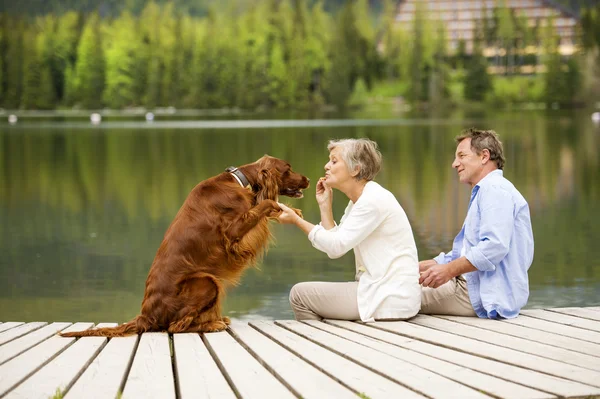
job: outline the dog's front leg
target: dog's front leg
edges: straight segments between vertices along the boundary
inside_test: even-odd
[[[230,241],[233,242],[240,240],[262,220],[267,217],[276,217],[281,213],[281,209],[275,201],[271,200],[263,200],[259,204],[237,218],[232,222],[227,231],[226,234]]]

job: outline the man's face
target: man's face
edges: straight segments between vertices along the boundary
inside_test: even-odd
[[[458,145],[456,151],[454,162],[452,163],[452,167],[456,169],[459,177],[460,182],[468,184],[472,187],[478,183],[482,178],[484,166],[483,160],[486,149],[479,156],[471,147],[471,138],[465,138]]]

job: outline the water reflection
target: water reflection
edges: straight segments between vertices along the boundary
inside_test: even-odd
[[[2,126],[0,132],[0,320],[55,320],[126,321],[138,313],[147,272],[164,232],[190,190],[199,181],[221,172],[225,167],[250,162],[267,153],[289,160],[295,169],[315,180],[321,175],[327,158],[326,143],[328,139],[366,136],[378,142],[384,155],[384,167],[377,180],[396,195],[412,222],[421,259],[449,249],[454,236],[462,224],[469,199],[469,189],[460,185],[451,166],[454,150],[453,137],[464,127],[495,128],[502,136],[507,154],[505,174],[530,202],[536,246],[535,259],[530,274],[532,293],[529,306],[576,306],[600,304],[600,250],[595,239],[600,236],[600,212],[596,205],[600,196],[598,151],[600,132],[584,118],[573,115],[550,117],[531,113],[476,121],[449,120],[445,123],[418,122],[387,125],[382,123],[339,126],[186,129],[138,126],[123,127],[116,123],[103,129],[78,128],[66,123],[61,129],[33,123],[16,129]],[[274,225],[276,242],[258,270],[248,270],[241,283],[227,296],[226,311],[235,318],[292,318],[286,297],[292,284],[304,280],[350,280],[353,275],[353,255],[333,261],[312,248],[302,233],[287,226]],[[287,201],[303,209],[308,220],[317,221],[318,215],[313,186],[307,190],[305,199]],[[337,192],[334,213],[339,219],[347,202]]]

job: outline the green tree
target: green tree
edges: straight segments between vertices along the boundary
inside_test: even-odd
[[[310,77],[310,83],[308,88],[310,93],[310,100],[312,104],[319,104],[323,102],[322,81],[330,68],[330,60],[328,56],[328,52],[330,47],[331,33],[331,19],[329,15],[324,12],[322,1],[318,1],[312,8],[310,12],[310,23],[306,26],[308,30],[305,48],[305,61],[307,70]]]
[[[5,59],[3,55],[6,53],[7,46],[6,41],[5,23],[6,18],[5,14],[0,14],[0,105],[3,104],[5,95],[5,88],[6,84],[5,79]]]
[[[54,24],[53,37],[51,51],[49,55],[52,77],[55,93],[55,98],[59,101],[72,106],[74,98],[68,99],[66,91],[69,86],[72,88],[73,81],[67,83],[67,69],[74,70],[75,63],[77,56],[77,49],[84,21],[82,15],[72,11],[70,11],[57,18]],[[74,74],[71,74],[72,79]],[[75,93],[71,92],[71,95]]]
[[[305,1],[300,0],[293,0],[292,33],[293,40],[290,43],[290,56],[288,64],[288,74],[287,85],[290,92],[290,106],[306,108],[309,100],[309,89],[311,81],[311,70],[309,66],[309,53],[307,49],[309,42],[309,34],[307,24],[308,12]]]
[[[102,94],[104,90],[105,82],[105,60],[102,45],[101,23],[97,13],[92,13],[86,22],[77,51],[77,59],[75,67],[75,88],[77,101],[84,107],[88,109],[100,108],[102,105]]]
[[[140,29],[142,37],[142,42],[145,44],[142,50],[143,58],[147,66],[144,76],[146,84],[143,102],[147,107],[155,107],[162,104],[162,76],[164,67],[161,58],[160,37],[159,28],[162,14],[162,10],[155,2],[151,1],[147,3],[140,16]]]
[[[36,32],[29,30],[24,35],[23,42],[25,53],[23,68],[23,89],[20,103],[21,107],[28,109],[33,109],[37,108],[36,101],[40,84],[41,66],[39,61],[40,57],[37,51],[36,40]]]
[[[483,31],[477,25],[474,30],[474,46],[471,59],[466,63],[466,72],[464,90],[464,97],[469,100],[474,101],[483,101],[488,93],[492,88],[492,80],[487,70],[488,66],[487,61],[483,54],[482,43],[483,45]]]
[[[23,20],[19,18],[9,18],[4,25],[5,29],[4,34],[6,41],[6,51],[2,54],[4,61],[4,81],[5,87],[3,101],[4,108],[18,108],[20,104],[22,93],[24,65],[24,37],[25,25]]]
[[[433,56],[432,70],[429,76],[428,89],[429,91],[428,96],[429,100],[435,103],[443,102],[451,95],[448,87],[450,79],[449,68],[446,51],[446,33],[444,27],[440,24],[437,29],[437,36],[435,40],[435,52]]]
[[[568,104],[572,103],[581,86],[581,73],[576,58],[572,57],[564,63],[562,57],[558,50],[558,40],[554,29],[553,18],[548,18],[545,28],[545,65],[546,69],[545,78],[545,98],[548,104],[553,105],[556,103],[561,104]]]
[[[119,18],[115,20],[107,31],[106,36],[104,53],[106,58],[106,83],[103,96],[104,103],[111,108],[121,108],[134,105],[140,101],[139,81],[141,80],[139,62],[142,45],[137,32],[136,22],[126,10]]]

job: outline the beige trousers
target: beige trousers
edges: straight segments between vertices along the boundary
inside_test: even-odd
[[[294,285],[291,290],[289,298],[291,307],[295,315],[296,320],[320,320],[324,318],[330,319],[347,320],[359,320],[360,318],[357,301],[357,294],[358,282],[304,282]]]
[[[477,316],[470,302],[466,281],[462,275],[452,279],[438,288],[432,288],[426,287],[422,288],[422,297],[421,308],[419,313],[424,314],[454,315],[457,316]]]

